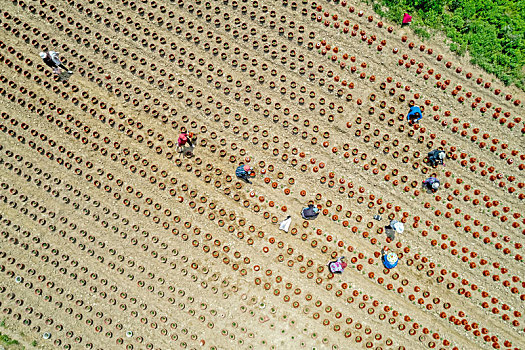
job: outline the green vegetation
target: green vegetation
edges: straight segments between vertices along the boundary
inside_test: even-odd
[[[0,333],[0,343],[2,343],[6,345],[15,345],[20,343],[16,340],[11,339],[9,336]]]
[[[525,91],[525,1],[521,0],[372,0],[374,9],[377,13],[401,24],[404,12],[414,16],[411,25],[416,34],[428,39],[430,35],[427,29],[430,28],[444,32],[453,42],[449,48],[459,55],[463,55],[468,49],[471,57],[471,62],[494,74],[507,85],[514,84]]]

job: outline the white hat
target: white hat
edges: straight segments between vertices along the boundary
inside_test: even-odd
[[[389,252],[387,255],[386,260],[387,258],[387,260],[390,264],[394,264],[398,261],[398,257],[395,253]]]
[[[46,53],[42,52],[39,54],[42,59],[44,59],[46,57]]]
[[[440,159],[444,159],[445,157],[445,152],[441,151],[443,152],[439,152],[438,155],[438,156]]]
[[[404,229],[404,227],[403,223],[399,222],[396,222],[393,226],[394,230],[399,233],[403,233]]]
[[[432,184],[432,188],[435,190],[437,190],[439,188],[440,184],[437,182],[436,182]]]

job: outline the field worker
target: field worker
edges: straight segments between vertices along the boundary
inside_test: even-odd
[[[187,143],[189,147],[193,147],[193,145],[191,141],[191,139],[193,135],[191,135],[187,133],[181,133],[178,138],[178,146],[181,147],[185,146]]]
[[[446,155],[445,151],[437,149],[428,153],[428,157],[430,164],[434,167],[438,165],[444,165],[444,160]]]
[[[303,219],[310,220],[317,218],[317,217],[319,214],[319,209],[312,204],[309,204],[308,207],[302,209],[301,214],[303,218]]]
[[[251,177],[255,176],[255,173],[250,165],[242,165],[238,167],[237,168],[235,173],[238,178],[239,178],[250,184],[252,184],[252,182],[248,179]]]
[[[396,220],[392,219],[389,225],[385,227],[385,231],[388,237],[393,240],[395,239],[395,234],[398,233],[403,233],[404,231],[404,224]]]
[[[347,266],[347,263],[341,260],[345,258],[343,257],[341,257],[336,260],[337,261],[331,262],[328,265],[330,272],[334,273],[338,273],[338,274],[342,273]]]
[[[434,177],[430,177],[424,181],[423,184],[426,188],[430,190],[434,193],[439,189],[440,185],[440,183],[438,179]]]
[[[181,133],[179,136],[177,141],[178,145],[178,152],[181,153],[184,151],[188,156],[192,154],[194,146],[194,143],[196,139],[193,134],[193,133],[189,132],[191,133]]]
[[[407,25],[411,22],[412,18],[412,16],[407,13],[404,13],[403,20],[402,18],[402,23],[403,25]]]
[[[412,106],[410,109],[408,114],[407,115],[407,119],[410,125],[412,125],[416,123],[420,120],[422,119],[422,112],[419,106]]]
[[[397,266],[399,258],[396,253],[390,252],[388,247],[384,247],[381,252],[383,265],[388,269],[391,269]]]
[[[66,70],[68,74],[73,74],[73,72],[68,70],[67,67],[62,64],[59,58],[59,54],[57,52],[53,51],[48,51],[44,52],[41,52],[40,55],[45,64],[52,68],[55,74],[59,74],[60,72],[60,68]]]

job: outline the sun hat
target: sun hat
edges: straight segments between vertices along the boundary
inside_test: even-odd
[[[444,159],[445,157],[445,152],[439,152],[438,156],[440,159]]]
[[[432,184],[432,188],[436,190],[439,188],[440,184],[436,182]]]
[[[47,55],[43,52],[42,52],[39,54],[42,59],[44,59],[46,56]]]
[[[394,230],[399,233],[403,233],[404,229],[404,227],[403,223],[399,222],[396,222],[393,226]]]
[[[244,165],[244,168],[243,169],[248,172],[249,170],[250,172],[251,168],[249,165]]]
[[[397,254],[391,252],[389,253],[388,253],[386,257],[387,261],[391,264],[396,264],[398,260],[398,258]]]

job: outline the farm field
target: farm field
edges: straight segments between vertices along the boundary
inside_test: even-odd
[[[421,42],[408,28],[381,21],[367,5],[356,1],[267,0],[167,1],[28,0],[3,2],[0,18],[0,332],[19,344],[0,344],[7,349],[430,349],[524,349],[525,152],[524,92],[501,82],[452,53],[440,40]],[[60,52],[63,63],[75,73],[66,81],[60,81],[38,56],[45,49]],[[198,138],[192,157],[176,152],[179,133],[192,131]],[[444,166],[432,167],[425,161],[427,153],[439,147],[448,153]],[[257,172],[250,185],[236,178],[235,169],[242,164],[250,164]],[[399,265],[388,271],[381,262],[381,252],[385,247],[399,256]],[[404,223],[405,231],[390,240],[384,230],[392,218]],[[412,127],[405,119],[411,105],[421,106],[424,118]],[[300,211],[312,202],[322,213],[313,221],[302,220]],[[326,264],[344,256],[348,266],[342,274],[331,274]],[[436,194],[424,190],[421,183],[432,175],[442,182]],[[278,229],[289,214],[293,220],[288,233]]]

